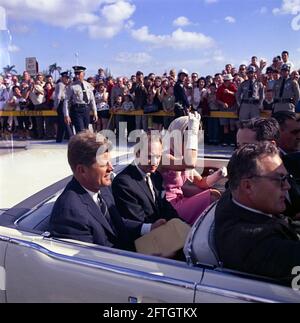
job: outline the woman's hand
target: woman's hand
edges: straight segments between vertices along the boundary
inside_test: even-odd
[[[206,182],[209,187],[213,186],[216,183],[222,179],[226,178],[228,173],[227,174],[227,169],[226,167],[222,167],[217,171],[210,175],[206,178]]]

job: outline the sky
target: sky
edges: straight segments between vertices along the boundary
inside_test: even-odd
[[[140,69],[146,74],[151,72],[162,74],[172,68],[179,69],[184,68],[191,72],[197,72],[201,75],[213,74],[222,70],[227,62],[237,67],[242,63],[248,64],[253,55],[271,62],[273,57],[279,55],[284,49],[290,52],[290,60],[300,69],[300,0],[122,0],[0,0],[0,5],[5,9],[7,16],[7,24],[13,39],[9,47],[11,63],[15,65],[18,72],[22,73],[25,68],[25,57],[37,57],[41,71],[46,70],[50,64],[57,63],[65,71],[77,63],[87,67],[87,76],[96,74],[99,67],[109,68],[114,76],[130,76]]]

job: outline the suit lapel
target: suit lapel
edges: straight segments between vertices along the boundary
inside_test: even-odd
[[[145,180],[142,176],[140,172],[135,165],[131,165],[132,169],[132,173],[133,171],[135,176],[132,176],[133,180],[134,178],[137,184],[144,192],[152,204],[156,207],[155,201],[153,199],[152,193],[151,193],[149,188],[148,185]],[[157,197],[157,193],[155,188],[154,186],[154,190]]]

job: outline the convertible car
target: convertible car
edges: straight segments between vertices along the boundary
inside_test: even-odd
[[[3,210],[0,216],[0,302],[43,302],[140,303],[145,302],[182,303],[227,302],[300,302],[300,292],[296,291],[280,282],[226,269],[217,260],[211,237],[213,233],[213,222],[207,217],[198,225],[201,232],[201,241],[193,241],[198,244],[197,262],[193,259],[192,244],[187,243],[186,250],[188,256],[186,262],[167,259],[114,249],[76,241],[57,239],[49,236],[48,228],[51,211],[54,203],[70,179],[66,178],[34,195],[9,210]],[[224,165],[228,161],[219,159],[205,159],[207,167],[213,169]],[[124,167],[121,162],[117,171]]]

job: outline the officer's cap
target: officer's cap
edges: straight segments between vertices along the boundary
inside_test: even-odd
[[[63,71],[60,75],[62,76],[60,77],[65,77],[69,78],[69,74],[66,70],[64,73]]]
[[[188,71],[185,69],[181,69],[180,71],[179,69],[178,75],[183,74],[185,74],[187,77],[189,75]]]
[[[249,67],[248,65],[247,72],[248,73],[255,73],[256,72],[256,68],[255,67],[250,65]]]
[[[73,66],[74,72],[77,73],[83,72],[87,69],[85,67],[81,66]]]
[[[285,64],[284,63],[281,67],[281,72],[282,70],[289,71],[290,71],[290,69],[289,65]]]

